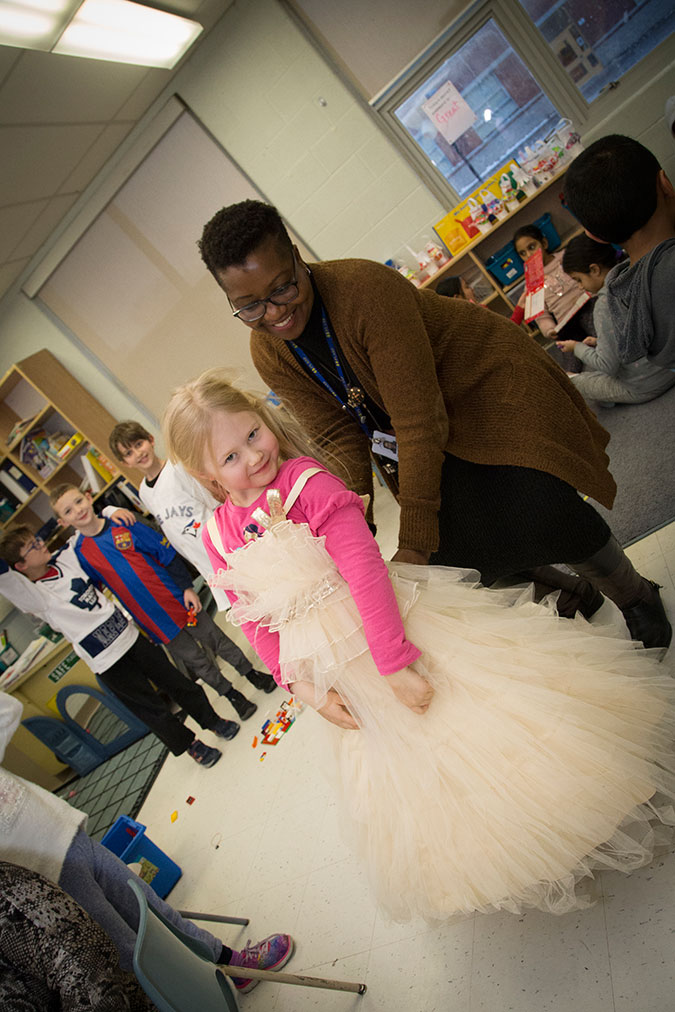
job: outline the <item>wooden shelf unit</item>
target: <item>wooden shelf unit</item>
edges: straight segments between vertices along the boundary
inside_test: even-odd
[[[563,248],[572,237],[583,231],[571,214],[562,207],[558,198],[559,187],[568,166],[566,166],[521,202],[508,216],[496,222],[488,232],[476,237],[459,253],[420,286],[434,288],[441,279],[450,274],[467,275],[466,280],[470,283],[478,271],[483,288],[489,287],[490,291],[479,301],[502,315],[510,316],[515,305],[508,297],[508,292],[522,284],[524,279],[522,275],[515,281],[503,287],[486,268],[485,263],[488,258],[506,245],[518,227],[533,222],[547,212],[551,214],[552,221],[562,240]]]
[[[47,349],[42,349],[12,366],[0,381],[0,469],[12,468],[19,471],[26,484],[30,481],[35,486],[23,502],[0,482],[0,497],[9,496],[18,503],[14,513],[0,522],[0,531],[17,523],[28,523],[37,530],[52,516],[49,500],[50,491],[59,484],[66,482],[81,486],[85,475],[80,461],[91,445],[109,460],[108,437],[117,420],[89,393]],[[73,435],[79,432],[83,438],[54,469],[47,477],[43,477],[28,463],[21,460],[20,449],[23,437],[39,428]],[[115,472],[112,479],[94,494],[94,499],[101,495],[123,476],[135,486],[135,479],[125,467],[114,462]],[[17,423],[31,417],[31,422],[21,434],[8,443],[9,436]]]

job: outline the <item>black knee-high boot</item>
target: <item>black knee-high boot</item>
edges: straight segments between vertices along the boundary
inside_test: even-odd
[[[543,597],[557,590],[559,593],[556,604],[556,610],[561,617],[573,618],[578,610],[587,620],[602,606],[604,599],[602,594],[589,580],[574,574],[568,574],[553,566],[538,566],[515,575],[533,582],[535,590],[535,598],[538,602]]]
[[[569,567],[593,583],[603,594],[614,602],[622,612],[632,639],[642,641],[645,647],[668,648],[672,635],[672,629],[667,617],[660,597],[658,584],[641,576],[635,569],[616,539],[612,536],[605,546],[589,558],[579,562],[568,562]]]

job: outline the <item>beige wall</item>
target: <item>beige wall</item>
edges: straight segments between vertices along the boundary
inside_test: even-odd
[[[178,93],[268,199],[276,204],[304,241],[323,259],[355,255],[384,261],[405,241],[412,242],[447,210],[431,195],[379,128],[373,115],[337,77],[276,0],[258,0],[233,6],[173,82]],[[138,413],[134,404],[23,295],[9,302],[0,323],[0,371],[40,347],[48,347],[117,417]],[[595,136],[610,132],[630,133],[654,149],[675,179],[675,143],[668,137],[663,121],[663,107],[675,57],[675,42],[670,43],[669,60],[657,77],[636,89],[616,92],[612,102],[620,103],[593,130]],[[227,359],[227,348],[223,346],[223,365]]]

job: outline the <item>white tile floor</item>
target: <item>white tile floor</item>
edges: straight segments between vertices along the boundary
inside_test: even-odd
[[[223,744],[224,757],[213,770],[203,770],[184,757],[167,760],[138,818],[148,826],[148,836],[183,867],[183,876],[169,897],[174,906],[250,917],[249,928],[223,928],[222,938],[235,947],[278,930],[293,933],[298,948],[288,970],[368,983],[366,996],[265,983],[240,1000],[244,1012],[300,1012],[305,1009],[346,1012],[479,1012],[667,1012],[675,1007],[675,851],[629,877],[607,873],[590,887],[598,902],[586,911],[557,918],[537,912],[469,917],[434,928],[422,922],[400,925],[386,923],[378,913],[360,867],[341,838],[330,787],[318,771],[321,719],[307,711],[261,764],[251,743],[268,710],[273,713],[285,697],[280,689],[269,697],[248,687],[260,709],[232,742]],[[675,522],[628,549],[635,564],[646,575],[662,583],[667,611],[675,616]],[[378,497],[378,519],[385,558],[394,550],[397,508],[386,492]],[[613,605],[605,604],[597,619],[614,621]],[[218,700],[219,712],[232,717]]]

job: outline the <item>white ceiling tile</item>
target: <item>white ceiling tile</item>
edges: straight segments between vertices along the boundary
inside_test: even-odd
[[[133,126],[133,121],[123,123],[115,123],[105,127],[71,173],[64,180],[59,188],[60,193],[79,191],[85,189],[105,163],[125,138]]]
[[[114,117],[116,121],[129,120],[137,120],[142,116],[170,81],[172,74],[168,70],[150,69],[138,83],[134,91],[130,93],[126,101],[117,111]]]
[[[6,264],[0,265],[0,298],[4,295],[29,262],[29,257],[23,260],[16,261]]]
[[[79,58],[34,51],[25,51],[20,61],[15,64],[0,90],[0,123],[42,123],[49,122],[70,123],[97,122],[113,118],[148,72],[147,68],[124,64]]]
[[[30,228],[33,223],[47,205],[47,200],[0,207],[0,261],[9,260],[18,243]]]
[[[66,195],[53,197],[39,216],[34,222],[12,254],[13,259],[32,256],[46,240],[78,198],[79,193],[71,193]]]
[[[0,127],[0,150],[11,155],[0,160],[0,194],[3,205],[34,200],[49,196],[58,190],[63,180],[71,173],[101,132],[100,126],[76,126]]]

